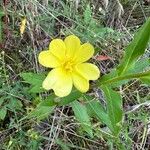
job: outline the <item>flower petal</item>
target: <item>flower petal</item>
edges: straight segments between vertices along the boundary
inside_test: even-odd
[[[65,58],[66,49],[65,42],[64,44],[63,40],[59,39],[55,39],[51,41],[49,47],[50,52],[55,56],[61,60]]]
[[[83,93],[88,91],[89,87],[89,81],[87,80],[79,74],[77,72],[73,72],[72,75],[73,83],[76,88],[81,92],[83,92]]]
[[[53,89],[56,95],[60,97],[63,97],[69,95],[70,91],[71,93],[72,87],[72,79],[70,74],[68,74],[65,72],[60,68],[55,68],[57,69],[54,69],[50,72],[46,78],[43,83],[43,88],[47,90]]]
[[[73,57],[80,47],[80,40],[77,36],[73,35],[69,35],[71,36],[66,37],[64,41],[66,45],[67,51],[66,55],[68,56],[66,57]]]
[[[81,75],[88,80],[97,80],[99,77],[100,76],[100,72],[97,66],[93,64],[89,63],[81,63],[83,64],[78,64],[76,67],[77,72]]]
[[[60,62],[59,59],[58,59],[48,50],[40,52],[39,56],[38,57],[39,63],[44,66],[47,67],[54,68],[60,66]]]
[[[77,51],[74,58],[77,63],[81,63],[87,61],[88,60],[93,56],[94,52],[94,48],[91,44],[87,43],[86,43],[82,45],[81,45],[80,49]]]
[[[58,68],[54,69],[52,69],[48,74],[44,81],[43,82],[42,87],[47,90],[49,90],[53,88],[55,83],[56,83],[57,80]]]

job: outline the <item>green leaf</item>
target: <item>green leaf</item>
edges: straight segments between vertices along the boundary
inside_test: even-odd
[[[5,99],[6,98],[2,97],[0,99],[0,107],[2,105]]]
[[[118,76],[117,72],[114,68],[111,72],[101,77],[98,82],[100,86],[101,85],[109,84],[110,82],[108,81],[112,81],[110,80],[117,78],[115,77],[119,77]]]
[[[42,83],[38,83],[37,85],[31,85],[28,91],[30,93],[38,93],[46,91],[45,90],[44,88],[43,90]]]
[[[40,74],[29,72],[25,73],[21,73],[20,75],[25,81],[27,83],[32,84],[30,85],[35,85],[42,82],[45,78],[45,74],[41,73]]]
[[[87,4],[87,6],[84,12],[84,21],[86,25],[89,25],[91,21],[92,17],[92,11],[89,4],[88,6]]]
[[[0,6],[0,17],[4,16],[5,14],[2,8]]]
[[[54,105],[53,107],[45,106],[41,106],[36,108],[34,110],[28,114],[27,118],[35,118],[39,121],[44,119],[50,115],[50,113],[52,113],[54,109]]]
[[[88,114],[85,106],[77,101],[75,101],[71,103],[71,106],[74,112],[76,119],[80,122],[83,129],[83,130],[87,132],[92,139],[93,137],[92,126],[90,120],[90,118]]]
[[[6,107],[2,107],[0,110],[0,120],[4,120],[7,113],[7,111]]]
[[[30,73],[21,73],[20,75],[25,81],[25,82],[30,84],[31,85],[29,91],[31,93],[39,93],[44,91],[43,87],[42,89],[42,84],[46,76],[44,75],[46,74],[40,73],[41,74],[34,73],[28,72]]]
[[[142,58],[136,62],[134,67],[135,68],[131,70],[128,72],[129,73],[121,76],[118,76],[117,70],[115,69],[114,69],[109,73],[103,76],[99,79],[99,85],[106,85],[108,84],[112,86],[112,87],[116,87],[121,86],[121,85],[126,83],[130,80],[135,78],[139,78],[143,77],[143,75],[144,74],[138,72],[144,71],[148,68],[146,67],[149,67],[150,63],[150,59],[148,58]],[[145,76],[147,76],[147,74],[144,75]]]
[[[104,27],[101,26],[101,27],[99,27],[97,26],[97,28],[95,29],[95,34],[96,36],[101,37],[103,38],[109,35],[109,34],[114,33],[114,30],[112,28]],[[96,29],[98,29],[96,30]]]
[[[15,109],[16,110],[20,110],[22,107],[23,106],[21,101],[17,99],[13,98],[10,98],[10,100],[8,104],[7,103],[7,107],[13,111]]]
[[[109,87],[105,86],[102,87],[102,88],[105,94],[107,102],[107,109],[108,115],[112,125],[113,129],[112,131],[114,135],[118,135],[119,131],[120,131],[123,114],[122,107],[122,100],[120,94],[116,92]]]
[[[56,98],[54,94],[51,95],[46,98],[46,99],[41,101],[38,105],[38,107],[43,106],[44,106],[47,107],[45,106],[51,107],[57,105],[56,101],[55,103],[55,98]]]
[[[139,70],[143,70],[142,66],[145,66],[145,69],[147,66],[147,69],[150,65],[150,59],[146,59],[144,60],[139,62],[137,67]],[[150,85],[150,70],[149,73],[146,75],[142,77],[139,77],[140,80],[144,83],[148,85]]]
[[[38,105],[27,117],[32,118],[30,117],[38,118],[36,119],[41,120],[47,117],[48,117],[48,115],[52,112],[55,107],[55,106],[59,106],[66,105],[75,100],[77,100],[77,98],[81,97],[82,94],[76,90],[73,90],[75,91],[71,91],[73,92],[68,96],[60,98],[61,97],[57,97],[53,94],[49,96],[44,100],[41,101]]]
[[[150,64],[150,59],[148,58],[143,58],[139,60],[135,63],[134,69],[130,72],[132,73],[136,73],[141,72],[146,70],[148,66],[149,68]]]
[[[69,103],[74,101],[81,97],[82,95],[82,93],[75,89],[73,90],[72,90],[71,94],[68,95],[68,96],[60,98],[57,98],[59,102],[58,103],[59,106],[65,105],[69,104]]]
[[[27,118],[37,118],[35,119],[40,120],[44,119],[49,116],[50,113],[52,113],[55,107],[56,106],[52,103],[51,102],[53,101],[48,100],[50,101],[46,100],[47,101],[44,100],[42,101],[38,104],[38,105],[33,111],[28,114]]]
[[[38,105],[38,107],[43,106],[47,107],[48,105],[48,107],[57,106],[63,106],[68,104],[76,100],[81,97],[82,93],[78,92],[80,91],[74,90],[73,90],[70,95],[69,95],[65,97],[57,97],[53,94],[52,94],[46,98],[46,99],[41,101]]]
[[[150,86],[150,75],[142,78],[139,79],[142,81],[142,82]]]
[[[126,73],[133,68],[135,63],[140,56],[144,54],[145,50],[150,38],[150,18],[149,18],[146,23],[142,26],[138,33],[135,35],[134,39],[128,46],[125,50],[125,55],[122,61],[117,69],[118,70],[118,74],[121,75]]]
[[[84,97],[87,102],[86,104],[87,110],[92,112],[97,119],[108,126],[108,129],[109,127],[111,131],[112,130],[111,123],[108,115],[106,111],[106,109],[105,111],[99,100],[95,99],[91,96],[85,95]]]

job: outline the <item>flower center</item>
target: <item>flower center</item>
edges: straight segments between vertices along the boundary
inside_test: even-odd
[[[71,60],[67,60],[69,61],[65,61],[63,64],[63,67],[65,71],[70,72],[74,71],[73,70],[74,64]]]

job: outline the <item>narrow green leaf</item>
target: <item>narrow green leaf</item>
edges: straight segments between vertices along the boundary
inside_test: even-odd
[[[2,107],[0,110],[0,120],[4,120],[7,113],[7,111],[6,107]]]
[[[71,103],[72,108],[74,112],[76,119],[80,122],[82,127],[84,130],[85,131],[89,134],[90,137],[93,137],[92,126],[90,120],[90,118],[88,114],[85,106],[77,101],[75,101]]]
[[[108,126],[108,129],[109,127],[111,131],[112,129],[112,128],[110,120],[108,115],[106,111],[103,107],[99,101],[100,100],[94,99],[93,98],[93,97],[86,95],[84,97],[87,102],[86,104],[87,110],[93,111],[92,112],[97,119]]]
[[[135,63],[140,56],[144,54],[145,50],[150,38],[150,17],[145,24],[140,28],[139,32],[135,35],[134,39],[128,46],[125,50],[125,55],[122,61],[117,69],[118,70],[118,74],[121,75],[126,73],[133,68]]]
[[[119,132],[121,127],[121,123],[123,114],[122,107],[122,100],[120,94],[119,94],[110,88],[111,87],[104,86],[102,88],[105,94],[107,102],[107,107],[108,115],[112,125],[113,129],[113,131],[112,131],[114,135],[117,135]]]

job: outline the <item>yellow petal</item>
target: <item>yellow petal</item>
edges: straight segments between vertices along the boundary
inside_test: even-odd
[[[81,63],[87,61],[88,60],[93,56],[94,52],[94,48],[91,44],[87,43],[86,43],[82,45],[81,45],[80,49],[77,51],[74,58],[77,63]]]
[[[60,60],[55,57],[49,50],[45,51],[42,51],[39,55],[38,59],[40,64],[46,67],[54,68],[60,66]]]
[[[97,80],[99,78],[100,74],[100,72],[97,66],[93,64],[89,63],[81,63],[83,64],[78,64],[76,67],[77,72],[82,75],[82,76],[88,80]]]
[[[44,81],[43,80],[43,84],[42,85],[44,89],[49,90],[53,88],[55,83],[56,83],[57,80],[58,68],[54,69],[52,69],[48,74]]]
[[[72,87],[73,85],[71,76],[67,75],[64,76],[58,80],[56,84],[55,84],[53,89],[56,95],[60,97],[64,97],[70,94],[72,89]]]
[[[89,81],[87,80],[79,74],[77,72],[73,72],[72,75],[73,83],[76,88],[81,92],[83,92],[83,93],[88,91],[89,87]]]
[[[46,78],[43,83],[43,88],[47,90],[53,89],[56,95],[60,97],[63,97],[69,95],[72,89],[72,79],[70,74],[68,74],[65,72],[60,68],[55,68],[57,69],[54,69],[50,72]]]
[[[78,50],[80,47],[80,40],[77,36],[73,35],[69,35],[71,36],[66,37],[64,41],[66,45],[67,51],[66,55],[68,56],[66,57],[71,57],[72,58],[75,54],[77,50],[78,52]]]
[[[65,57],[66,49],[65,42],[64,44],[63,40],[59,39],[55,39],[53,40],[52,40],[49,46],[49,49],[52,54],[61,60],[63,60]]]

